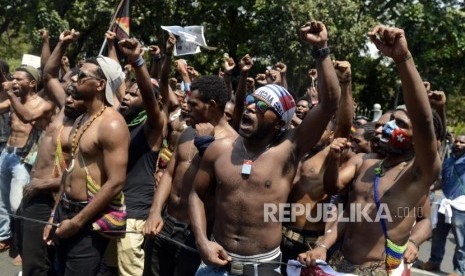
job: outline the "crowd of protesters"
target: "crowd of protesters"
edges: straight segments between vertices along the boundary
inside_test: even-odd
[[[116,41],[114,32],[105,33],[109,54],[77,61],[73,68],[65,54],[69,45],[75,43],[80,34],[74,29],[62,32],[52,52],[46,29],[40,31],[43,41],[40,68],[22,64],[11,73],[7,63],[0,61],[0,249],[14,252],[13,264],[22,265],[22,275],[294,275],[315,275],[325,260],[338,272],[360,275],[390,275],[409,268],[417,259],[420,245],[433,235],[431,259],[422,266],[426,270],[439,270],[447,234],[451,228],[456,239],[453,275],[465,275],[465,229],[463,225],[465,194],[465,132],[452,137],[446,133],[445,94],[432,89],[421,79],[402,29],[378,25],[368,35],[381,53],[391,59],[402,85],[404,104],[386,112],[375,120],[357,115],[352,94],[352,71],[350,62],[332,60],[325,23],[311,20],[300,28],[300,39],[305,47],[311,48],[314,62],[307,74],[311,84],[300,98],[287,86],[285,63],[279,62],[262,74],[249,78],[254,59],[247,54],[239,60],[226,59],[218,76],[203,76],[182,59],[172,60],[177,38],[170,33],[165,45],[151,45],[146,54],[138,41],[131,39]],[[430,193],[441,188],[446,196],[439,209],[437,226],[433,232]],[[335,217],[319,216],[323,206],[330,206]],[[452,141],[452,154],[446,158],[445,141]],[[239,71],[237,84],[233,85],[233,70]],[[171,76],[173,63],[176,74]]]

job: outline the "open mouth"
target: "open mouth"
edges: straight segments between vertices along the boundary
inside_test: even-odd
[[[247,114],[243,114],[242,118],[241,119],[241,125],[248,126],[249,126],[253,125],[253,121]]]

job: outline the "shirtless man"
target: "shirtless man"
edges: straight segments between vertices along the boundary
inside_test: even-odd
[[[369,35],[370,38],[381,52],[394,60],[402,82],[404,98],[408,111],[397,110],[392,114],[391,119],[385,126],[379,144],[384,150],[387,156],[382,160],[365,155],[364,159],[357,155],[339,172],[339,159],[341,151],[348,146],[344,138],[332,143],[332,148],[327,160],[327,166],[324,177],[325,185],[337,190],[346,186],[353,181],[349,191],[348,207],[357,203],[370,219],[363,216],[355,222],[335,223],[319,242],[316,248],[298,256],[310,266],[315,259],[325,259],[327,248],[333,245],[339,235],[343,235],[343,246],[341,251],[335,254],[330,262],[338,271],[360,275],[386,275],[401,265],[404,253],[407,247],[411,229],[416,217],[415,213],[422,207],[428,195],[429,188],[436,179],[440,169],[440,161],[432,121],[432,115],[426,92],[407,46],[403,30],[381,26],[376,26]],[[376,201],[380,206],[378,211]]]
[[[348,137],[350,132],[353,114],[353,101],[351,87],[351,70],[350,63],[343,61],[335,61],[334,64],[341,88],[341,95],[337,115],[337,127],[332,120],[318,142],[301,160],[294,181],[294,185],[288,198],[288,202],[294,204],[301,204],[307,206],[311,206],[310,214],[305,213],[301,215],[296,215],[295,220],[288,223],[283,223],[283,237],[281,248],[283,255],[283,262],[286,263],[290,259],[295,259],[299,253],[315,246],[318,238],[324,234],[325,226],[325,222],[321,219],[317,221],[318,216],[322,214],[322,204],[329,202],[330,198],[324,191],[323,178],[321,169],[330,149],[330,144],[334,137]],[[286,276],[287,265],[282,265],[282,273]],[[297,103],[296,114],[299,107]],[[308,220],[309,216],[312,220]]]
[[[38,147],[37,160],[31,171],[31,181],[24,187],[24,196],[22,202],[22,216],[44,221],[48,220],[55,201],[53,194],[57,192],[60,186],[60,179],[68,161],[71,143],[69,139],[69,135],[75,119],[86,110],[80,101],[74,101],[69,90],[65,91],[71,81],[72,70],[63,77],[64,82],[60,83],[59,78],[60,60],[68,45],[77,39],[79,33],[73,30],[63,32],[54,51],[48,60],[44,70],[44,82],[50,98],[54,101],[60,110],[43,134]],[[23,259],[22,268],[23,275],[51,275],[53,259],[52,249],[48,248],[43,238],[43,225],[25,220],[22,224],[22,247],[21,254]]]
[[[116,110],[110,107],[114,102],[114,95],[124,81],[121,68],[118,63],[110,58],[100,56],[94,59],[87,59],[80,68],[77,77],[73,76],[73,97],[77,100],[82,100],[87,112],[77,119],[71,132],[71,158],[65,173],[62,178],[63,194],[54,214],[55,220],[59,225],[55,232],[57,239],[57,250],[59,274],[70,275],[96,275],[108,240],[94,230],[98,228],[94,221],[103,213],[109,215],[108,210],[115,211],[119,214],[124,206],[124,198],[121,192],[125,182],[128,156],[129,134],[128,128],[124,119]],[[125,218],[122,214],[119,218],[111,217],[118,220],[114,223],[125,225]],[[97,225],[104,230],[105,226]]]
[[[254,266],[260,275],[280,275],[280,266],[281,254],[279,248],[282,236],[281,222],[265,217],[266,204],[275,204],[286,203],[291,190],[299,161],[318,141],[337,108],[340,90],[327,45],[328,34],[323,23],[314,21],[305,24],[300,30],[300,36],[303,42],[307,42],[313,45],[319,79],[319,90],[321,94],[320,104],[309,112],[302,123],[296,128],[288,129],[295,111],[295,103],[290,93],[282,87],[275,84],[266,85],[257,89],[253,94],[252,100],[246,104],[239,130],[240,136],[215,141],[206,151],[201,161],[189,199],[189,212],[196,240],[203,262],[195,275],[254,275]],[[206,232],[205,198],[210,191],[215,192],[215,218],[211,242]]]
[[[151,252],[151,259],[146,259],[144,275],[193,275],[201,261],[198,254],[192,253],[158,235],[160,233],[166,236],[171,237],[194,248],[193,238],[191,231],[188,211],[188,197],[200,159],[197,148],[194,144],[194,139],[196,132],[202,132],[210,127],[214,127],[213,134],[215,139],[218,139],[231,136],[235,137],[237,134],[228,123],[223,116],[224,109],[228,96],[225,84],[218,76],[205,76],[192,83],[191,94],[187,100],[189,108],[189,119],[192,124],[181,135],[172,158],[156,190],[149,216],[144,227],[144,235],[155,235],[153,241],[149,240],[146,246],[153,246],[153,252]],[[167,205],[165,214],[163,210],[165,204]]]
[[[10,218],[4,214],[11,213],[16,213],[22,199],[23,191],[24,186],[29,182],[29,165],[25,163],[25,159],[37,141],[39,137],[42,127],[48,125],[54,105],[37,94],[37,86],[40,80],[40,76],[38,70],[30,66],[22,66],[17,68],[13,76],[13,80],[4,86],[12,108],[11,121],[11,132],[5,147],[0,155],[0,215],[0,243],[5,243],[11,238],[10,222]]]

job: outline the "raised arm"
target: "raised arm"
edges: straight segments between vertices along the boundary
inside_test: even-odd
[[[165,58],[163,62],[160,78],[159,87],[162,98],[164,111],[167,117],[169,117],[169,113],[175,110],[179,105],[177,98],[174,94],[170,92],[169,81],[169,75],[171,67],[172,56],[176,42],[176,37],[170,33],[166,43],[165,54]]]
[[[160,149],[163,137],[163,132],[164,120],[157,100],[154,93],[154,90],[149,73],[143,59],[141,46],[139,42],[131,39],[119,41],[120,50],[127,56],[129,61],[134,69],[138,86],[147,116],[146,126],[150,130],[146,133],[149,135],[149,142],[152,146],[152,150],[158,150]]]
[[[51,51],[50,50],[50,44],[49,33],[47,29],[42,29],[38,31],[41,37],[43,42],[41,52],[41,68],[44,68],[50,56]]]
[[[330,146],[330,150],[326,158],[322,167],[321,172],[323,175],[324,190],[326,194],[330,195],[334,195],[336,194],[345,187],[354,179],[358,166],[360,166],[363,161],[363,155],[361,154],[356,155],[350,158],[342,169],[340,169],[341,165],[341,157],[344,151],[349,149],[350,145],[347,140],[347,138],[335,138]]]
[[[253,65],[253,60],[248,54],[241,58],[240,65],[241,70],[239,82],[236,90],[235,103],[234,110],[232,118],[232,127],[237,131],[239,128],[240,123],[242,114],[244,110],[244,105],[247,89],[247,85],[248,73],[250,69],[251,69]]]
[[[66,96],[64,89],[59,80],[59,72],[61,64],[61,60],[67,48],[72,42],[76,41],[79,36],[79,32],[73,30],[61,32],[58,43],[49,58],[45,66],[44,71],[44,82],[46,90],[50,97],[60,109],[64,106],[65,102]]]
[[[440,158],[437,149],[437,144],[434,132],[432,113],[425,87],[421,78],[416,68],[411,54],[408,48],[407,41],[403,30],[398,28],[392,28],[379,25],[374,28],[369,34],[370,39],[383,54],[393,59],[402,83],[403,95],[404,99],[412,125],[413,137],[413,145],[415,152],[415,164],[418,166],[422,180],[421,183],[428,187],[435,181],[439,173],[440,167]]]
[[[161,64],[161,52],[160,48],[156,45],[151,45],[147,48],[149,48],[148,52],[151,57],[151,62],[152,60],[150,71],[150,76],[158,80],[160,78]]]
[[[316,61],[316,66],[318,74],[318,88],[320,103],[309,111],[302,123],[296,129],[296,135],[295,137],[297,154],[300,157],[309,151],[317,142],[326,128],[329,121],[337,109],[340,93],[340,89],[336,73],[332,62],[329,56],[329,49],[327,45],[328,35],[325,25],[318,21],[308,22],[300,28],[300,33],[301,40],[308,43],[313,46],[313,55]]]
[[[116,33],[115,33],[111,31],[107,31],[105,34],[105,37],[107,41],[108,57],[114,60],[119,63],[119,62],[116,50],[114,43],[116,37]]]
[[[336,129],[335,130],[334,137],[343,137],[348,138],[349,136],[352,124],[352,119],[354,116],[354,109],[352,93],[351,84],[351,67],[349,62],[345,61],[335,61],[334,65],[341,89],[341,97],[339,103],[339,107],[337,113]]]
[[[287,77],[286,76],[287,70],[287,66],[283,62],[279,62],[275,64],[275,70],[277,70],[280,74],[281,82],[281,86],[282,86],[287,89],[288,89]]]
[[[446,122],[447,124],[446,115],[446,96],[444,92],[442,91],[430,91],[432,92],[428,92],[428,96],[430,104],[433,110],[437,112],[441,119],[442,125],[441,133],[441,137],[438,137],[438,140],[444,140],[447,129],[446,131]]]
[[[236,65],[236,64],[233,58],[229,57],[224,61],[224,65],[223,78],[227,88],[228,92],[228,99],[231,99],[233,91],[232,82],[232,72]]]

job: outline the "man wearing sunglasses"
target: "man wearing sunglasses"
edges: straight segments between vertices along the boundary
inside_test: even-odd
[[[314,47],[314,55],[318,72],[318,87],[321,94],[319,105],[311,110],[300,125],[293,129],[288,129],[295,112],[295,103],[291,94],[283,87],[271,84],[258,88],[247,100],[247,105],[243,114],[239,131],[240,137],[218,140],[212,143],[205,152],[194,181],[194,187],[191,191],[189,201],[189,210],[197,245],[203,261],[196,275],[280,275],[280,267],[281,253],[279,248],[282,236],[282,228],[278,213],[274,219],[266,216],[267,211],[266,207],[271,205],[277,208],[280,203],[286,203],[300,159],[317,143],[336,109],[340,93],[340,89],[327,44],[328,34],[323,23],[315,21],[304,24],[300,30],[301,39]],[[210,190],[215,190],[215,218],[212,239],[207,236],[204,201]]]
[[[107,57],[99,56],[96,58],[86,59],[80,68],[78,75],[72,78],[72,95],[75,100],[82,100],[87,111],[76,120],[70,135],[71,143],[71,157],[61,181],[63,193],[57,198],[56,209],[51,215],[54,222],[59,224],[55,232],[59,274],[70,275],[96,275],[104,252],[109,240],[101,235],[104,230],[112,227],[116,224],[125,224],[124,205],[124,198],[121,193],[126,179],[126,170],[128,157],[129,133],[126,122],[119,112],[112,107],[115,102],[115,94],[124,81],[124,75],[120,65],[115,61]],[[99,219],[102,224],[96,225],[96,219],[104,216],[112,220],[106,223]],[[132,61],[134,67],[139,67],[143,64],[143,60]],[[112,216],[110,211],[119,215]]]

